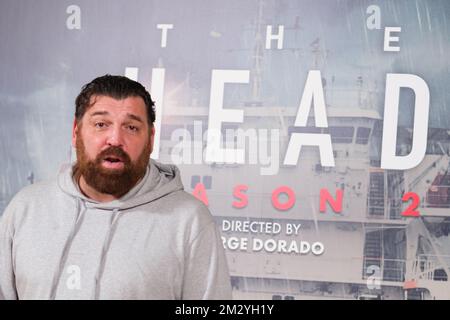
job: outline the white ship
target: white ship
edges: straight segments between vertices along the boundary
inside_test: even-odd
[[[288,224],[301,224],[299,235],[249,233],[233,231],[221,231],[224,238],[272,239],[278,241],[295,241],[322,242],[325,248],[321,255],[231,249],[225,245],[232,279],[233,298],[241,299],[450,299],[450,235],[450,130],[429,128],[427,154],[419,166],[407,171],[380,169],[382,123],[376,85],[368,86],[361,75],[353,88],[336,88],[332,77],[329,85],[324,84],[328,123],[328,129],[315,129],[312,113],[306,128],[293,127],[298,107],[264,106],[262,97],[264,41],[263,35],[264,2],[259,0],[259,7],[253,28],[255,32],[252,53],[253,67],[250,73],[251,101],[238,106],[226,106],[244,110],[244,124],[223,124],[223,134],[228,129],[241,129],[245,132],[260,128],[280,130],[280,148],[279,171],[274,175],[261,175],[261,165],[249,164],[249,157],[258,157],[261,145],[270,145],[273,136],[250,136],[246,143],[246,165],[209,163],[179,164],[185,189],[191,192],[200,181],[205,187],[210,209],[220,227],[224,221],[275,222],[284,227]],[[196,140],[188,146],[192,154],[203,154],[207,140],[195,133],[194,122],[201,122],[203,132],[207,127],[209,109],[191,102],[189,107],[178,107],[166,100],[161,135],[160,161],[172,163],[173,148],[180,143],[170,138],[175,129],[184,128],[188,134],[183,138]],[[282,166],[288,143],[292,132],[331,133],[335,167],[321,167],[317,147],[302,147],[297,166]],[[271,202],[272,192],[280,186],[292,188],[296,198],[295,204],[290,210],[282,211],[275,209]],[[344,191],[342,212],[336,214],[328,205],[325,213],[319,211],[320,190],[326,188],[333,196],[336,189]],[[397,155],[409,154],[411,143],[411,129],[399,126],[397,141]],[[327,53],[321,46],[319,38],[309,45],[314,58],[311,69],[320,70]],[[243,208],[233,208],[233,189],[238,185],[247,185],[248,204]],[[419,217],[406,217],[401,214],[413,203],[401,201],[407,191],[417,194]],[[297,22],[291,27],[294,31],[300,29]],[[186,92],[192,91],[186,82]]]
[[[330,108],[327,112],[336,166],[329,168],[321,166],[316,148],[306,148],[301,152],[298,165],[291,167],[281,166],[278,173],[272,176],[262,176],[258,165],[180,164],[184,185],[191,192],[199,181],[205,185],[210,209],[220,225],[224,219],[231,221],[275,221],[283,225],[294,222],[302,224],[297,240],[321,241],[326,249],[321,256],[232,250],[226,250],[233,283],[234,298],[247,299],[450,299],[450,285],[448,281],[450,257],[449,217],[450,213],[449,133],[445,130],[430,129],[428,153],[418,167],[405,171],[379,169],[378,152],[381,136],[382,119],[374,109]],[[282,138],[281,155],[283,157],[291,131],[301,131],[293,126],[296,108],[244,107],[245,117],[244,128],[285,126],[288,130]],[[163,162],[171,162],[170,153],[177,142],[171,141],[168,135],[173,128],[183,127],[191,133],[193,120],[206,122],[208,108],[173,108],[170,115],[171,127],[163,130],[160,157]],[[327,188],[332,195],[335,189],[344,189],[342,213],[334,213],[330,208],[324,213],[319,213],[319,198],[321,188]],[[296,204],[289,211],[278,211],[271,203],[271,192],[282,185],[290,187],[296,194]],[[402,202],[404,192],[415,192],[420,198],[419,217],[403,217],[402,213],[412,202]],[[233,208],[233,187],[242,184],[248,185],[248,205],[241,209]],[[400,127],[398,153],[408,153],[407,132]],[[247,234],[248,238],[257,237],[291,241],[294,236],[280,235]],[[245,236],[242,232],[223,232],[224,237]]]
[[[334,88],[332,79],[328,87],[324,84],[329,129],[313,128],[313,114],[306,128],[293,127],[297,107],[264,106],[260,97],[263,83],[263,1],[260,1],[254,29],[256,39],[252,50],[253,68],[250,75],[251,101],[235,108],[244,109],[244,124],[223,124],[223,134],[227,129],[280,129],[280,168],[276,175],[261,175],[261,166],[248,164],[249,157],[259,152],[260,143],[270,145],[272,137],[250,137],[246,144],[246,165],[227,165],[215,163],[179,164],[185,189],[191,192],[200,181],[205,186],[210,208],[219,226],[225,221],[272,221],[284,226],[289,223],[302,224],[298,236],[284,234],[270,235],[229,231],[222,231],[224,238],[240,237],[282,240],[288,242],[294,240],[324,243],[325,251],[320,255],[226,249],[232,279],[233,298],[241,299],[450,299],[450,235],[450,130],[429,128],[427,154],[419,166],[407,171],[380,169],[380,157],[382,121],[375,85],[370,88],[359,76],[353,88]],[[197,107],[194,101],[190,107],[176,107],[168,101],[164,112],[161,136],[160,161],[172,162],[171,153],[179,141],[173,141],[170,136],[175,129],[184,128],[188,137],[198,141],[189,146],[191,154],[203,152],[206,145],[205,139],[195,134],[194,123],[200,120],[204,131],[208,123],[208,107]],[[289,138],[293,132],[331,133],[335,167],[321,167],[317,147],[302,147],[297,166],[282,166]],[[295,192],[296,204],[288,211],[278,211],[271,203],[272,191],[281,186],[287,186]],[[325,213],[319,211],[320,191],[324,187],[334,196],[334,190],[340,189],[344,191],[342,212],[336,214],[328,205]],[[418,194],[420,217],[406,217],[401,214],[412,204],[401,200],[406,191]],[[397,155],[409,154],[411,129],[398,127]],[[238,209],[233,206],[233,188],[242,184],[247,185],[248,206]],[[309,45],[314,56],[312,69],[320,69],[325,54],[318,39]],[[300,26],[296,24],[291,28],[295,30]]]

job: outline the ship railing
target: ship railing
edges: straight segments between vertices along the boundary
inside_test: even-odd
[[[450,256],[447,255],[443,256],[444,255],[439,256],[435,255],[421,254],[412,262],[412,273],[415,279],[431,280],[440,281],[448,281],[448,276],[446,270],[450,264]],[[447,266],[443,266],[439,261],[443,261]]]
[[[426,194],[426,195],[423,207],[434,208],[450,208],[450,185],[438,185],[440,186],[432,185],[428,190]]]
[[[380,257],[364,257],[363,266],[363,279],[367,279],[370,277],[384,281],[403,282],[405,278],[406,264],[406,259],[388,259]]]
[[[423,172],[419,175],[409,184],[408,188],[409,190],[413,190],[418,183],[422,181],[427,174],[432,170],[436,170],[435,169],[441,161],[448,161],[449,158],[447,154],[443,153],[443,154],[426,168],[423,171]]]

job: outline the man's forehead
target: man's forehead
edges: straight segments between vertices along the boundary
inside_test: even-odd
[[[89,108],[85,111],[89,114],[98,113],[99,110],[101,110],[105,113],[112,113],[123,110],[132,110],[133,113],[141,114],[145,116],[146,114],[146,107],[144,102],[142,98],[137,96],[132,96],[122,99],[117,99],[112,97],[106,96],[93,96],[90,101]]]
[[[144,106],[145,108],[145,103],[142,97],[138,96],[130,96],[123,98],[115,98],[110,96],[104,95],[94,95],[90,97],[89,106],[100,105],[110,105],[114,106],[131,105]]]

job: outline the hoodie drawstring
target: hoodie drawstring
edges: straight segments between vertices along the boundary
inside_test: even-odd
[[[63,252],[56,272],[53,281],[50,294],[50,300],[55,300],[57,289],[62,276],[63,270],[67,261],[68,257],[73,241],[81,226],[85,216],[86,206],[83,200],[77,198],[77,218],[70,234],[64,246]],[[118,219],[120,216],[120,210],[117,208],[113,210],[110,227],[104,241],[100,262],[95,279],[95,286],[94,299],[98,299],[100,291],[100,281],[105,267],[106,257],[108,251],[114,234],[116,229]]]
[[[95,286],[94,299],[97,300],[99,299],[100,291],[100,282],[104,271],[106,260],[106,256],[108,252],[113,236],[115,232],[118,220],[120,216],[120,211],[118,208],[114,208],[111,220],[110,227],[106,236],[105,239],[102,251],[100,263],[96,274],[95,281]]]
[[[61,258],[60,259],[57,271],[53,279],[50,295],[50,300],[54,300],[56,296],[56,292],[62,275],[63,269],[66,263],[71,246],[75,237],[79,230],[85,215],[86,210],[86,206],[84,202],[79,198],[77,198],[77,207],[76,209],[77,213],[77,217],[73,228],[64,246]]]

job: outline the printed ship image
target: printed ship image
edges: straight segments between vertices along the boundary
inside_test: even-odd
[[[174,162],[171,156],[181,140],[193,140],[192,144],[184,145],[192,154],[182,154],[191,159],[191,163],[179,164],[186,191],[192,192],[200,182],[204,185],[208,200],[208,205],[219,226],[223,226],[223,221],[236,222],[254,221],[279,223],[283,228],[288,224],[301,224],[298,235],[251,233],[221,230],[224,238],[247,238],[249,243],[255,238],[290,242],[294,241],[321,242],[325,249],[321,255],[232,249],[225,245],[232,279],[233,298],[241,299],[450,299],[450,171],[450,130],[429,127],[425,159],[417,167],[405,171],[380,169],[381,147],[383,121],[380,111],[383,107],[376,83],[368,84],[362,75],[357,77],[356,84],[337,87],[334,75],[323,82],[328,123],[328,129],[314,128],[314,111],[310,111],[307,128],[297,128],[294,124],[298,108],[267,104],[268,97],[262,98],[263,85],[271,80],[283,82],[282,78],[272,79],[268,69],[273,68],[276,58],[265,49],[265,24],[264,1],[259,1],[255,22],[250,26],[246,43],[253,43],[253,48],[249,49],[252,62],[249,87],[251,92],[250,101],[235,105],[224,104],[225,109],[240,109],[244,111],[244,123],[222,123],[222,133],[226,134],[227,129],[241,129],[245,132],[266,129],[266,135],[249,135],[245,141],[246,164],[192,163],[195,154],[202,154],[206,147],[206,138],[201,136],[208,127],[209,111],[208,106],[198,107],[194,98],[189,107],[166,101],[161,134],[160,161]],[[321,167],[318,147],[302,147],[297,166],[284,166],[283,162],[290,137],[294,132],[317,133],[330,133],[335,163],[335,167]],[[308,53],[312,54],[311,70],[322,70],[325,78],[327,51],[318,37],[306,48],[290,48],[296,58],[293,64],[301,64],[309,60]],[[295,194],[295,205],[287,211],[277,210],[272,203],[272,192],[282,186],[288,186]],[[325,213],[319,211],[321,189],[327,189],[334,198],[337,188],[343,191],[342,212],[336,213],[327,205]],[[397,155],[408,155],[411,147],[411,128],[398,126]],[[401,215],[412,203],[402,201],[404,194],[409,192],[417,193],[419,217],[406,217]],[[233,207],[235,186],[247,185],[248,204],[242,208]],[[267,158],[261,157],[261,149],[273,159],[280,160],[276,174],[266,174],[269,166]],[[279,129],[279,155],[272,150],[274,136],[269,133],[271,129]],[[235,148],[237,139],[232,137],[220,146]],[[171,133],[180,128],[185,129],[186,135],[174,139]],[[298,36],[301,32],[301,25],[285,27]],[[196,133],[195,121],[201,121],[202,133]],[[189,81],[185,81],[185,92],[191,91]],[[250,164],[249,158],[259,159],[258,164]],[[374,74],[367,73],[370,82],[374,82]],[[368,65],[356,66],[360,71],[365,68],[372,68]]]
[[[419,166],[406,171],[380,169],[380,161],[382,118],[374,108],[351,108],[327,107],[328,129],[316,129],[311,114],[306,128],[293,127],[297,109],[292,108],[241,106],[244,111],[244,123],[238,125],[243,130],[254,128],[280,129],[280,163],[278,172],[273,175],[261,175],[261,165],[243,164],[179,164],[186,190],[192,192],[200,181],[205,186],[209,207],[220,227],[223,221],[255,221],[276,222],[283,226],[289,223],[301,224],[298,235],[252,233],[222,231],[223,237],[274,239],[275,240],[321,242],[326,247],[322,255],[227,249],[227,254],[232,280],[234,298],[241,299],[450,299],[450,285],[448,281],[450,261],[450,183],[449,160],[450,140],[448,130],[429,128],[427,154]],[[161,161],[170,163],[173,149],[179,142],[170,138],[174,128],[184,128],[190,137],[195,137],[193,122],[201,120],[204,128],[208,122],[208,108],[179,107],[170,109],[161,133]],[[289,138],[293,132],[323,132],[331,134],[336,167],[321,167],[318,147],[302,147],[297,166],[282,165]],[[294,191],[296,202],[290,210],[278,211],[271,202],[272,192],[280,186],[287,186]],[[320,190],[326,188],[334,198],[336,189],[344,190],[342,212],[336,214],[328,205],[326,212],[319,212]],[[399,126],[397,155],[409,154],[411,130]],[[415,192],[420,200],[416,209],[420,213],[420,217],[405,217],[401,214],[411,205],[411,201],[403,202],[402,197],[407,192]],[[233,208],[233,189],[239,185],[247,185],[248,204],[243,208]],[[246,144],[246,159],[253,153],[258,152],[257,144],[261,144],[261,137],[251,137]],[[195,146],[205,148],[206,138],[199,144],[188,145],[193,155]],[[270,146],[270,134],[264,142]],[[222,127],[230,128],[225,122]],[[280,195],[280,202],[286,201]]]
[[[22,20],[6,14],[9,28],[4,28],[6,37],[4,73],[15,75],[4,79],[2,138],[3,181],[0,185],[0,214],[17,191],[27,184],[49,178],[67,157],[75,94],[81,84],[92,77],[93,72],[121,73],[127,68],[139,70],[135,77],[151,91],[153,84],[165,94],[152,96],[162,114],[162,121],[158,162],[178,164],[186,191],[192,193],[201,182],[204,186],[209,208],[221,230],[226,222],[264,222],[281,224],[283,231],[277,234],[222,230],[223,238],[249,239],[248,250],[233,249],[225,243],[235,299],[425,299],[450,299],[450,121],[436,121],[448,117],[448,15],[449,1],[257,1],[214,3],[198,6],[178,1],[121,9],[113,0],[107,12],[97,5],[82,4],[82,12],[100,16],[78,31],[65,29],[64,11],[40,5],[41,10],[29,10],[5,3],[4,13],[21,11]],[[428,82],[431,98],[426,156],[417,167],[407,170],[385,170],[380,168],[384,102],[382,96],[387,72],[416,74]],[[244,110],[244,123],[222,123],[222,129],[263,130],[268,131],[245,138],[246,164],[230,164],[195,162],[195,156],[205,151],[206,139],[195,134],[195,121],[200,121],[203,132],[208,128],[211,69],[251,70],[248,83],[226,83],[224,109]],[[328,123],[328,129],[316,129],[312,110],[306,129],[294,126],[306,74],[311,70],[321,70]],[[296,166],[283,165],[288,144],[294,132],[331,133],[335,167],[321,166],[318,147],[302,147]],[[322,243],[325,250],[322,254],[252,250],[250,245],[255,238],[290,243]],[[113,28],[116,20],[122,21],[92,59],[83,59],[85,48],[77,43],[94,43],[108,20]],[[295,196],[295,204],[288,210],[277,210],[272,203],[273,191],[283,186],[290,188]],[[336,213],[327,203],[325,213],[320,210],[321,192],[324,188],[336,199],[336,190],[343,190],[342,210]],[[397,155],[410,154],[412,126],[398,126]],[[176,163],[172,157],[183,138],[193,140],[189,147],[191,154],[183,153],[184,159],[195,163]],[[386,27],[402,28],[391,45],[399,48],[399,52],[385,52]],[[247,185],[248,205],[236,209],[235,187]],[[27,52],[21,49],[31,36],[39,44],[35,59],[22,59]],[[42,13],[60,17],[60,28],[54,28],[53,19],[43,19],[39,28],[33,28]],[[401,104],[400,116],[413,117],[412,105]],[[297,235],[288,235],[284,230],[288,224],[301,225]],[[166,77],[151,79],[152,68],[164,68]],[[406,217],[402,215],[412,205],[420,217]],[[402,201],[403,195],[412,192],[419,198]],[[115,49],[123,39],[128,50],[121,52]],[[186,129],[186,137],[176,137],[174,130]],[[369,28],[377,25],[373,9],[379,11],[379,28]],[[173,27],[165,31],[156,27],[159,23]],[[280,131],[280,140],[270,133],[272,128]],[[287,198],[282,193],[278,199],[284,203]],[[273,144],[279,146],[279,153],[272,150]],[[108,50],[119,54],[104,55]],[[71,148],[71,161],[76,158]]]

